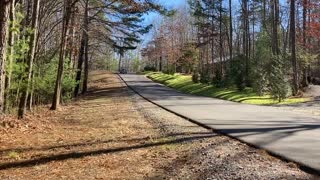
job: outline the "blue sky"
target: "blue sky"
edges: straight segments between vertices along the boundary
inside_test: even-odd
[[[158,2],[166,7],[166,8],[171,9],[176,9],[182,6],[187,3],[187,0],[158,0]],[[161,21],[161,16],[159,14],[155,13],[151,12],[153,13],[151,13],[144,15],[144,24],[148,24],[148,25],[153,23],[157,20]],[[152,31],[142,37],[143,41],[143,45],[144,44],[149,41],[152,37]]]
[[[166,8],[171,9],[176,9],[185,5],[186,3],[187,5],[187,0],[157,0],[158,3],[164,5]],[[148,25],[158,21],[161,21],[161,17],[159,14],[155,13],[151,13],[144,15],[144,24],[148,24]],[[146,34],[142,37],[143,41],[143,45],[145,45],[145,43],[151,40],[152,36],[152,31],[147,34]],[[233,7],[237,7],[239,5],[240,1],[241,0],[232,0],[233,6]],[[286,0],[280,0],[280,4],[284,5],[286,4]],[[236,10],[239,8],[235,8]],[[226,3],[228,2],[227,0]]]
[[[175,9],[182,5],[187,3],[187,0],[158,0],[159,4],[164,5],[166,8],[171,9]],[[146,25],[147,24],[149,24],[153,23],[154,19],[158,17],[157,13],[150,13],[144,16],[145,20]]]
[[[166,8],[171,9],[177,9],[180,7],[182,7],[188,3],[187,0],[158,0],[157,2],[165,6]],[[149,25],[150,24],[154,23],[156,21],[161,21],[161,17],[159,14],[155,13],[150,13],[145,15],[144,16],[144,23]],[[151,40],[152,36],[152,31],[142,37],[143,41],[143,45],[147,42]],[[239,0],[232,0],[234,4],[235,4],[239,3]]]

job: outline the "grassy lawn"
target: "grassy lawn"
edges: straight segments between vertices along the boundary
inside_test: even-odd
[[[280,103],[278,101],[274,101],[269,95],[259,96],[250,88],[247,88],[243,91],[239,91],[235,88],[218,88],[212,85],[197,83],[192,82],[192,79],[190,75],[181,75],[179,74],[171,75],[160,73],[147,73],[148,77],[153,80],[160,83],[177,90],[181,92],[192,94],[223,99],[238,102],[250,104],[268,105],[283,104],[289,104],[296,103],[305,102],[310,100],[310,98],[289,98],[284,101]]]

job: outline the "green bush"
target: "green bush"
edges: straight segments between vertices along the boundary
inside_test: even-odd
[[[155,72],[156,71],[156,67],[148,65],[144,67],[144,71],[150,71]]]
[[[246,73],[245,60],[245,56],[241,55],[234,57],[231,61],[230,73],[231,73],[230,77],[232,78],[233,84],[235,84],[237,88],[237,89],[241,91],[245,89],[246,85],[246,81],[245,79]]]
[[[256,44],[255,60],[252,63],[253,68],[251,75],[253,82],[253,87],[257,94],[261,96],[262,95],[268,91],[268,83],[269,85],[268,78],[269,80],[268,75],[269,74],[272,60],[272,56],[269,56],[272,54],[271,45],[271,39],[267,32],[263,31],[258,35],[258,38]]]
[[[201,72],[200,77],[200,82],[204,84],[209,84],[211,82],[209,73],[205,72]]]
[[[192,75],[192,81],[195,83],[199,83],[199,76],[200,76],[198,72],[194,72]]]
[[[35,93],[40,94],[43,102],[51,102],[54,91],[54,88],[56,80],[57,75],[58,59],[56,56],[52,61],[47,64],[40,66],[43,68],[39,69],[38,66],[35,67],[37,76],[35,76],[34,84],[35,90],[34,88]],[[77,84],[75,80],[75,74],[76,72],[72,67],[69,59],[66,59],[64,63],[64,73],[62,85],[62,96],[63,100],[68,100],[72,98],[72,94],[74,89]]]
[[[290,84],[287,78],[285,71],[285,61],[288,60],[284,57],[280,56],[273,56],[272,59],[270,72],[269,77],[269,85],[270,93],[273,99],[279,101],[277,102],[281,102],[287,98],[289,94]]]

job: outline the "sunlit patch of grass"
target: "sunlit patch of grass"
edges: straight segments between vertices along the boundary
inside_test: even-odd
[[[239,91],[235,88],[218,88],[213,85],[192,82],[192,78],[190,75],[186,75],[176,74],[172,75],[160,73],[153,73],[155,72],[147,74],[148,77],[155,81],[182,92],[197,95],[217,98],[231,101],[249,104],[266,105],[285,104],[289,104],[305,102],[311,100],[308,98],[289,98],[279,103],[279,102],[272,99],[270,95],[259,96],[254,92],[252,88],[247,88],[243,91]]]
[[[20,159],[20,156],[18,152],[12,151],[8,153],[8,157],[12,159]]]

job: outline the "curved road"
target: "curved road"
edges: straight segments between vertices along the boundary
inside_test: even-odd
[[[195,96],[181,93],[150,80],[142,75],[125,74],[121,76],[124,81],[139,94],[153,102],[171,111],[181,115],[206,126],[213,128],[243,141],[267,150],[273,153],[284,157],[290,160],[297,162],[320,172],[320,117],[282,110],[278,108],[235,103],[228,101],[211,98]]]

